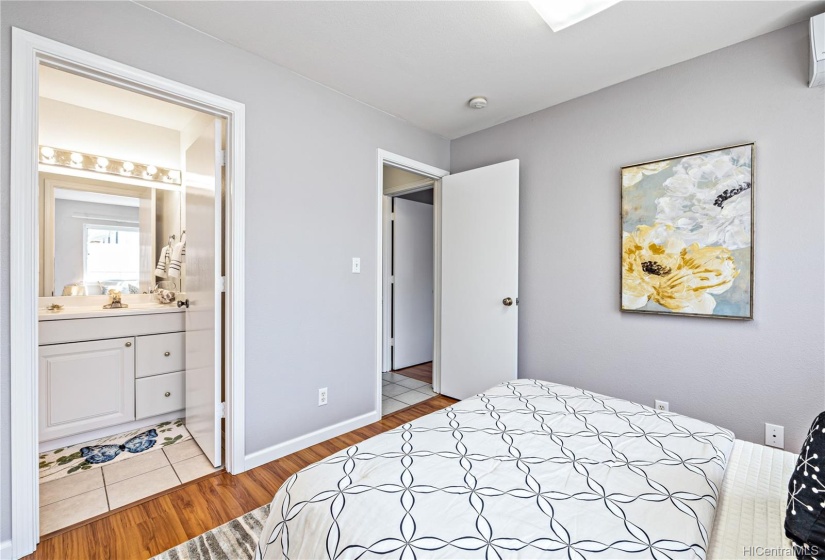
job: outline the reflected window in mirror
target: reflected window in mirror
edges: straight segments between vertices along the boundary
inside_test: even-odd
[[[139,227],[115,226],[104,226],[87,223],[84,226],[84,239],[85,253],[83,281],[86,285],[96,283],[102,286],[103,290],[115,289],[123,293],[139,294],[140,235]]]

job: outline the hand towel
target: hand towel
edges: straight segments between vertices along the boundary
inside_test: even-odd
[[[161,278],[167,278],[167,259],[169,256],[169,246],[164,246],[161,251],[161,252],[156,268],[155,272],[155,276]]]
[[[184,261],[185,253],[185,241],[178,243],[172,248],[171,259],[168,270],[168,276],[177,278],[181,276],[181,268]]]

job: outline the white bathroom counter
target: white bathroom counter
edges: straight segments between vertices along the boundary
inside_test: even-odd
[[[39,298],[38,307],[38,321],[49,321],[71,319],[77,319],[126,316],[167,313],[181,313],[185,309],[177,307],[177,301],[167,304],[159,303],[154,295],[149,294],[123,295],[123,303],[128,304],[127,308],[104,309],[103,305],[107,304],[109,300],[108,296],[43,297]],[[53,303],[64,305],[63,309],[56,311],[50,311],[46,308]],[[178,299],[186,299],[185,293],[178,293]]]
[[[45,308],[38,308],[38,320],[43,321],[106,317],[110,317],[128,315],[139,315],[165,313],[178,313],[183,312],[184,308],[177,308],[177,301],[170,304],[151,303],[145,304],[129,304],[129,308],[103,309],[102,306],[97,307],[83,306],[71,307],[67,306],[59,311],[51,311]]]

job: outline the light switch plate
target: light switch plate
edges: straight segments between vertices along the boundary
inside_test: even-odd
[[[360,258],[354,257],[352,259],[352,273],[356,273],[356,274],[360,273],[361,269],[361,263]]]

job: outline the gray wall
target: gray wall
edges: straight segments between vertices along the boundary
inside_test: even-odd
[[[519,375],[569,384],[651,405],[656,398],[669,401],[671,410],[729,427],[742,439],[761,443],[764,439],[764,421],[784,425],[786,449],[797,451],[813,417],[825,407],[823,284],[823,174],[825,89],[807,89],[808,32],[805,24],[798,24],[451,142],[451,171],[456,172],[515,158],[521,160],[520,315]],[[619,252],[620,166],[745,141],[755,141],[755,320],[751,322],[626,314],[619,313]]]
[[[0,458],[2,496],[0,540],[9,538],[9,302],[8,279],[9,251],[10,27],[15,26],[238,101],[246,103],[247,194],[246,217],[247,266],[246,275],[246,450],[248,454],[373,410],[377,379],[375,370],[376,269],[376,148],[381,148],[443,168],[449,168],[449,142],[318,85],[270,63],[129,2],[1,2],[0,7],[0,44],[2,48],[2,118],[0,130],[0,289]],[[317,388],[329,387],[329,405],[317,408]],[[362,274],[350,274],[351,257],[362,257]]]

